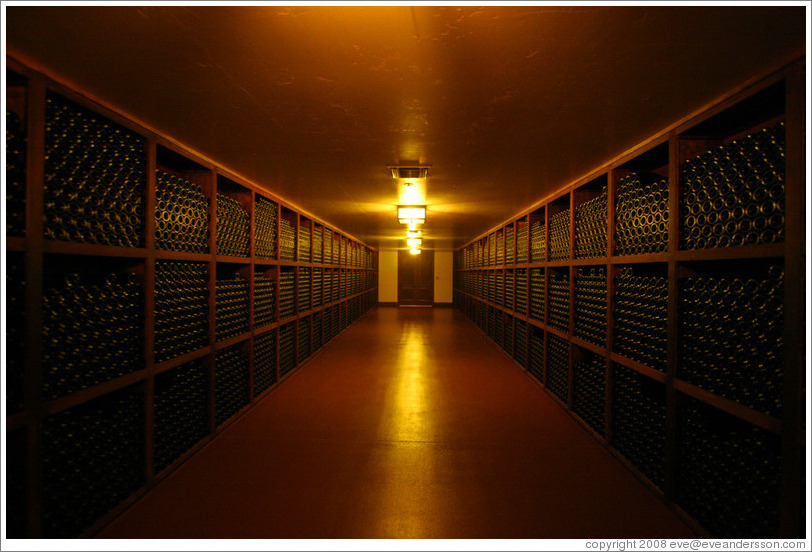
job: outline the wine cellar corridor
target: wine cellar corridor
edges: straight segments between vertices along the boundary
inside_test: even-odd
[[[3,6],[9,29],[5,55],[4,280],[4,539],[369,539],[808,538],[809,465],[808,387],[808,69],[802,23],[811,6],[749,7],[407,7],[244,6],[64,7]]]

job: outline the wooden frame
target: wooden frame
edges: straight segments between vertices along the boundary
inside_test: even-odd
[[[520,367],[547,391],[549,342],[553,335],[570,343],[569,389],[566,398],[550,395],[673,509],[685,518],[702,536],[709,532],[678,503],[679,431],[680,404],[683,396],[752,427],[781,437],[780,512],[775,537],[803,537],[803,400],[804,378],[802,369],[804,322],[803,258],[805,206],[804,59],[800,59],[774,72],[756,78],[627,151],[457,249],[455,256],[455,305],[491,336],[488,319],[500,313],[527,324],[527,364]],[[704,389],[678,378],[681,309],[679,279],[697,263],[708,263],[725,271],[771,259],[784,266],[783,327],[783,411],[776,417]],[[715,147],[781,121],[786,127],[785,167],[785,238],[784,242],[688,250],[680,238],[683,200],[680,185],[684,161]],[[618,354],[614,341],[615,275],[623,265],[667,275],[667,350],[665,371]],[[614,447],[612,427],[614,373],[621,368],[663,388],[666,414],[662,485],[652,483]],[[616,253],[616,201],[619,182],[625,175],[642,172],[668,181],[667,250],[623,255]],[[604,348],[574,336],[575,275],[579,267],[605,267],[607,275],[607,340]],[[584,351],[601,356],[606,361],[605,429],[602,436],[572,412],[573,357]],[[575,211],[581,203],[597,195],[598,186],[607,185],[607,256],[575,259]],[[527,273],[527,311],[515,311],[495,301],[487,284],[496,272]],[[494,267],[487,254],[504,228],[520,228],[527,224],[528,261]],[[549,324],[550,273],[570,271],[570,327],[566,332]],[[570,211],[570,259],[550,261],[550,217],[569,207]],[[534,319],[533,277],[539,269],[547,280],[541,303],[545,306],[543,320]],[[546,256],[541,260],[532,254],[533,229],[536,222],[544,222]],[[533,355],[533,342],[546,344],[542,358]]]
[[[10,106],[20,111],[27,133],[25,236],[6,236],[7,251],[23,265],[25,318],[23,329],[23,408],[7,412],[7,430],[15,435],[11,462],[22,470],[20,491],[8,501],[16,519],[9,538],[90,537],[258,402],[268,396],[284,379],[279,373],[281,347],[280,327],[292,327],[293,364],[285,378],[316,354],[333,337],[377,303],[377,254],[372,248],[347,235],[341,235],[318,218],[151,129],[118,113],[114,107],[102,105],[11,58],[7,58],[8,72],[16,77],[9,81]],[[122,127],[143,138],[145,181],[142,246],[127,247],[49,240],[44,238],[46,96],[62,97],[92,112],[96,117]],[[138,370],[49,399],[43,395],[42,330],[45,315],[42,305],[43,292],[57,261],[63,265],[72,264],[79,272],[87,267],[135,267],[143,288],[143,324],[144,366]],[[143,486],[96,519],[87,519],[71,534],[55,534],[44,524],[44,506],[45,425],[54,416],[90,405],[101,405],[120,390],[133,390],[144,412],[143,451]],[[208,297],[202,310],[207,313],[205,345],[157,363],[154,356],[156,295],[155,290],[156,262],[196,263],[206,268]],[[205,372],[208,389],[204,436],[161,469],[155,469],[155,380],[168,381],[190,363],[198,363]],[[156,246],[156,170],[162,170],[197,186],[209,201],[206,216],[208,231],[203,251],[160,249]],[[322,275],[341,276],[343,294],[329,294],[324,279],[324,299],[314,303],[307,287],[310,308],[280,321],[280,271],[313,271],[317,268]],[[237,347],[248,363],[246,403],[226,419],[218,419],[215,356]],[[216,330],[216,278],[227,273],[248,281],[247,330],[217,341]],[[249,216],[247,255],[217,255],[217,196],[235,199]],[[279,260],[280,225],[283,218],[289,222],[297,240],[299,221],[310,230],[318,228],[323,256],[312,263],[311,247],[307,247],[307,258],[298,258],[299,249],[294,241],[293,260]],[[276,210],[272,259],[255,255],[255,207],[258,201],[269,202]],[[274,315],[271,323],[254,324],[254,273],[263,273],[274,278]],[[254,369],[254,340],[271,335],[274,343],[272,384],[257,393]],[[307,319],[312,337],[314,313],[322,325],[318,344],[311,343],[302,359],[298,359],[297,321]],[[333,313],[344,312],[343,324],[324,331]],[[345,285],[349,278],[357,283],[350,294]]]

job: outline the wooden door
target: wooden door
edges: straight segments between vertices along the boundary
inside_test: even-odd
[[[434,261],[433,251],[423,251],[418,255],[411,255],[408,250],[400,250],[398,257],[398,305],[410,305],[431,306],[433,301]]]

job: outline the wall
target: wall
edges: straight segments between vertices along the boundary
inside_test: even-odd
[[[380,249],[379,254],[379,262],[378,273],[379,277],[378,288],[378,301],[382,303],[396,303],[398,299],[398,253],[396,249],[388,250]],[[438,303],[453,303],[453,251],[434,250],[434,295],[433,302]]]
[[[378,301],[382,303],[396,303],[398,299],[398,252],[396,249],[386,250],[381,249],[379,252],[379,266],[378,297]]]
[[[446,251],[434,250],[434,303],[444,303],[449,304],[453,302],[453,251],[449,250]]]

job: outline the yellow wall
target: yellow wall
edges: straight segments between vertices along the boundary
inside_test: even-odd
[[[453,251],[446,251],[434,250],[434,303],[449,303],[453,302]]]
[[[378,288],[378,301],[384,303],[390,302],[395,304],[398,299],[398,252],[395,248],[391,250],[379,250],[379,262],[378,273],[379,277]]]

